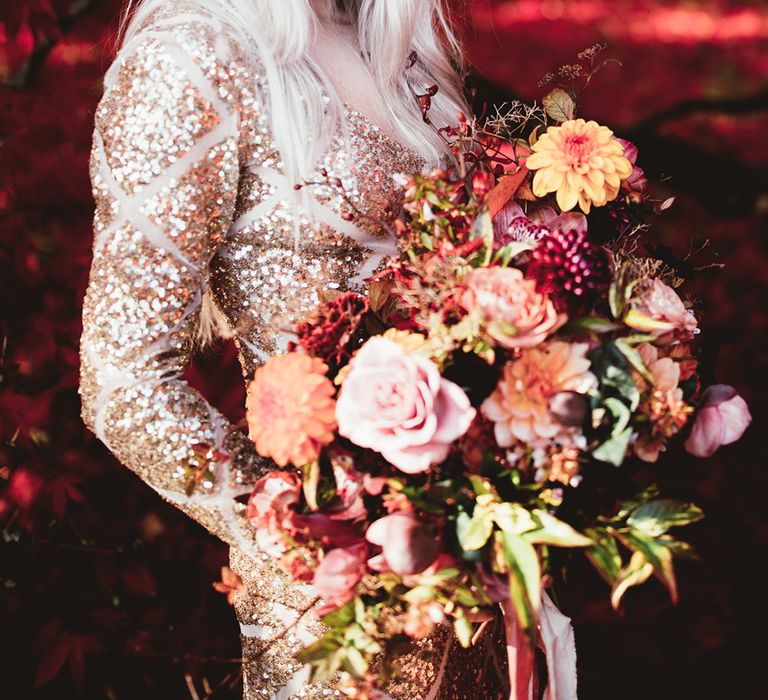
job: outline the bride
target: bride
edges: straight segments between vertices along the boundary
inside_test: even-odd
[[[245,519],[243,502],[254,482],[271,468],[244,436],[181,379],[194,345],[218,334],[235,338],[245,378],[269,356],[284,351],[296,321],[313,309],[326,292],[358,288],[397,247],[379,220],[393,220],[399,204],[393,174],[431,168],[451,157],[434,127],[425,123],[415,94],[438,84],[429,115],[436,127],[451,124],[466,107],[462,94],[458,47],[440,0],[142,0],[126,7],[121,48],[105,77],[105,92],[96,110],[90,168],[95,203],[93,262],[84,306],[80,385],[84,421],[118,458],[158,492],[231,546],[231,566],[246,584],[235,605],[242,633],[245,698],[337,698],[335,683],[314,683],[292,654],[322,631],[312,610],[317,598],[311,587],[294,583],[261,552]],[[402,661],[402,675],[386,688],[389,697],[456,700],[502,697],[503,674],[492,635],[464,652],[445,630],[419,643]]]

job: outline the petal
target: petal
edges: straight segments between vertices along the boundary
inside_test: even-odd
[[[556,198],[558,205],[563,212],[569,211],[575,207],[579,199],[578,191],[565,185],[557,191]]]
[[[720,404],[718,407],[724,428],[722,438],[722,444],[727,445],[739,440],[751,422],[752,418],[748,406],[745,401],[741,396],[737,395],[731,399]]]

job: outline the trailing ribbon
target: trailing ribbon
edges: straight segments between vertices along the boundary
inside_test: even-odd
[[[563,615],[544,590],[542,594],[542,602],[539,618],[539,640],[546,657],[548,683],[544,695],[544,700],[577,700],[576,652],[574,634],[570,619]],[[510,691],[509,700],[536,700],[538,693],[534,651],[531,647],[523,629],[519,624],[516,611],[510,599],[500,602],[504,615],[507,654],[509,669]]]

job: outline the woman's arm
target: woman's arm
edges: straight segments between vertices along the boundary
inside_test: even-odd
[[[84,304],[80,388],[84,421],[120,460],[160,493],[228,543],[250,550],[240,506],[234,499],[250,490],[248,485],[265,467],[246,438],[182,379],[208,279],[208,264],[232,221],[238,187],[240,118],[234,76],[236,69],[213,29],[202,22],[169,23],[144,30],[125,46],[105,76],[105,92],[97,108],[89,172],[95,201],[93,264]]]

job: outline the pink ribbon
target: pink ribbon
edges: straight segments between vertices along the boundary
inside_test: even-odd
[[[546,656],[548,682],[544,696],[545,700],[577,700],[576,652],[574,634],[570,619],[563,615],[544,590],[542,597],[538,628],[539,642]],[[518,621],[516,610],[510,600],[506,599],[500,603],[504,614],[507,654],[509,669],[510,693],[509,700],[533,700],[538,697],[538,681],[535,669],[535,658],[534,651]]]

